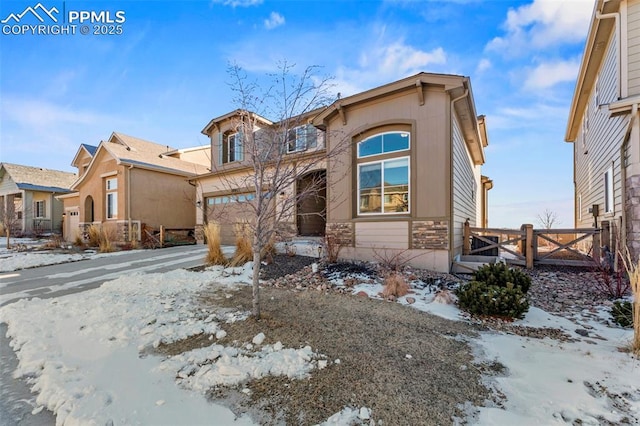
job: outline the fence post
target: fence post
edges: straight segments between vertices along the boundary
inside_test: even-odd
[[[603,228],[599,233],[597,230],[593,233],[592,250],[592,256],[594,261],[599,265],[600,265],[602,260],[601,257],[601,234],[599,234],[605,230]],[[604,222],[601,224],[604,225]]]
[[[471,238],[469,221],[468,219],[464,222],[463,227],[463,255],[467,255],[470,253],[471,247]]]
[[[159,236],[160,243],[160,247],[163,247],[165,235],[165,229],[163,225],[161,225],[160,228],[160,238]]]
[[[523,225],[525,233],[525,250],[526,268],[529,269],[533,268],[534,258],[534,248],[533,250],[534,245],[533,238],[534,240],[533,227],[532,223]]]
[[[601,221],[601,229],[600,242],[599,246],[602,245],[606,246],[611,250],[609,251],[614,252],[615,248],[611,246],[611,225],[610,221]]]

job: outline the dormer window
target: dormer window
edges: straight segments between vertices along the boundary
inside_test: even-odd
[[[224,164],[243,160],[243,141],[242,132],[230,133],[219,134],[219,164]]]
[[[305,125],[301,126],[298,126],[288,131],[287,138],[287,152],[290,153],[304,151],[308,149],[317,147],[317,132],[314,126],[310,125]]]

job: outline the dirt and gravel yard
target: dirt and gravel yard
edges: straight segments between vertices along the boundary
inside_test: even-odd
[[[536,338],[549,337],[560,340],[568,340],[564,332],[549,328],[524,328],[498,320],[451,321],[396,303],[352,294],[344,288],[331,286],[321,274],[313,273],[308,265],[315,259],[298,256],[291,258],[279,256],[275,262],[265,267],[262,274],[265,284],[261,289],[262,318],[258,321],[252,318],[222,325],[227,334],[220,344],[243,346],[260,333],[266,334],[266,343],[282,342],[285,347],[299,348],[309,345],[313,351],[326,357],[327,368],[313,370],[308,379],[294,380],[283,377],[271,377],[252,381],[237,388],[222,387],[210,390],[209,397],[225,404],[237,413],[248,413],[258,423],[264,425],[316,425],[346,407],[371,409],[372,425],[436,425],[465,424],[473,412],[473,406],[500,405],[500,393],[485,387],[487,376],[507,375],[504,366],[497,363],[481,364],[475,363],[473,340],[479,332],[491,329]],[[592,272],[548,268],[529,272],[533,280],[531,298],[533,304],[547,310],[572,314],[603,301],[604,297],[596,295],[590,283],[598,276]],[[249,285],[200,296],[199,303],[229,311],[251,311],[252,290]],[[444,288],[465,278],[419,270],[404,271],[409,276]],[[159,348],[168,356],[211,344],[209,336],[203,335]],[[359,274],[379,274],[371,265],[347,265],[325,269],[325,275],[339,271]]]
[[[219,343],[243,345],[261,332],[266,335],[265,343],[283,342],[284,346],[296,348],[308,345],[317,353],[326,356],[327,368],[313,371],[309,379],[291,380],[285,377],[270,377],[251,382],[245,386],[250,390],[221,388],[211,390],[210,397],[224,402],[238,413],[247,412],[260,424],[312,425],[319,423],[348,406],[355,408],[368,407],[376,424],[393,425],[441,425],[464,419],[467,414],[462,411],[465,404],[482,405],[491,397],[489,390],[482,384],[482,375],[500,374],[502,365],[475,365],[469,340],[476,335],[481,326],[463,322],[446,320],[396,303],[327,291],[267,287],[261,288],[262,316],[260,320],[250,319],[222,325],[228,335]],[[200,303],[228,309],[251,311],[252,290],[250,286],[202,296]],[[167,355],[211,344],[206,335],[160,348]],[[272,273],[276,277],[291,270]]]

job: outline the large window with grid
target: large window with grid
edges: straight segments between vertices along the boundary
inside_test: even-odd
[[[117,219],[117,212],[118,208],[117,203],[117,178],[106,179],[106,215],[107,219]]]
[[[410,209],[410,159],[409,155],[410,143],[410,132],[386,132],[371,136],[358,143],[357,150],[358,163],[357,168],[358,208],[358,215],[408,213]],[[395,153],[399,155],[388,156]]]

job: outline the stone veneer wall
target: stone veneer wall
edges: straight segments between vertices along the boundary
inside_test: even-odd
[[[354,224],[349,222],[343,222],[339,223],[326,223],[326,235],[330,237],[334,237],[341,246],[352,247],[355,245]]]
[[[449,230],[448,221],[438,221],[431,220],[427,221],[412,221],[412,249],[438,249],[447,250],[449,247]]]
[[[195,224],[194,235],[197,243],[202,245],[205,241],[204,232],[204,225],[202,224]]]
[[[637,259],[640,254],[640,175],[636,175],[627,178],[625,183],[626,187],[625,196],[626,232],[627,245],[631,253],[633,259]]]

